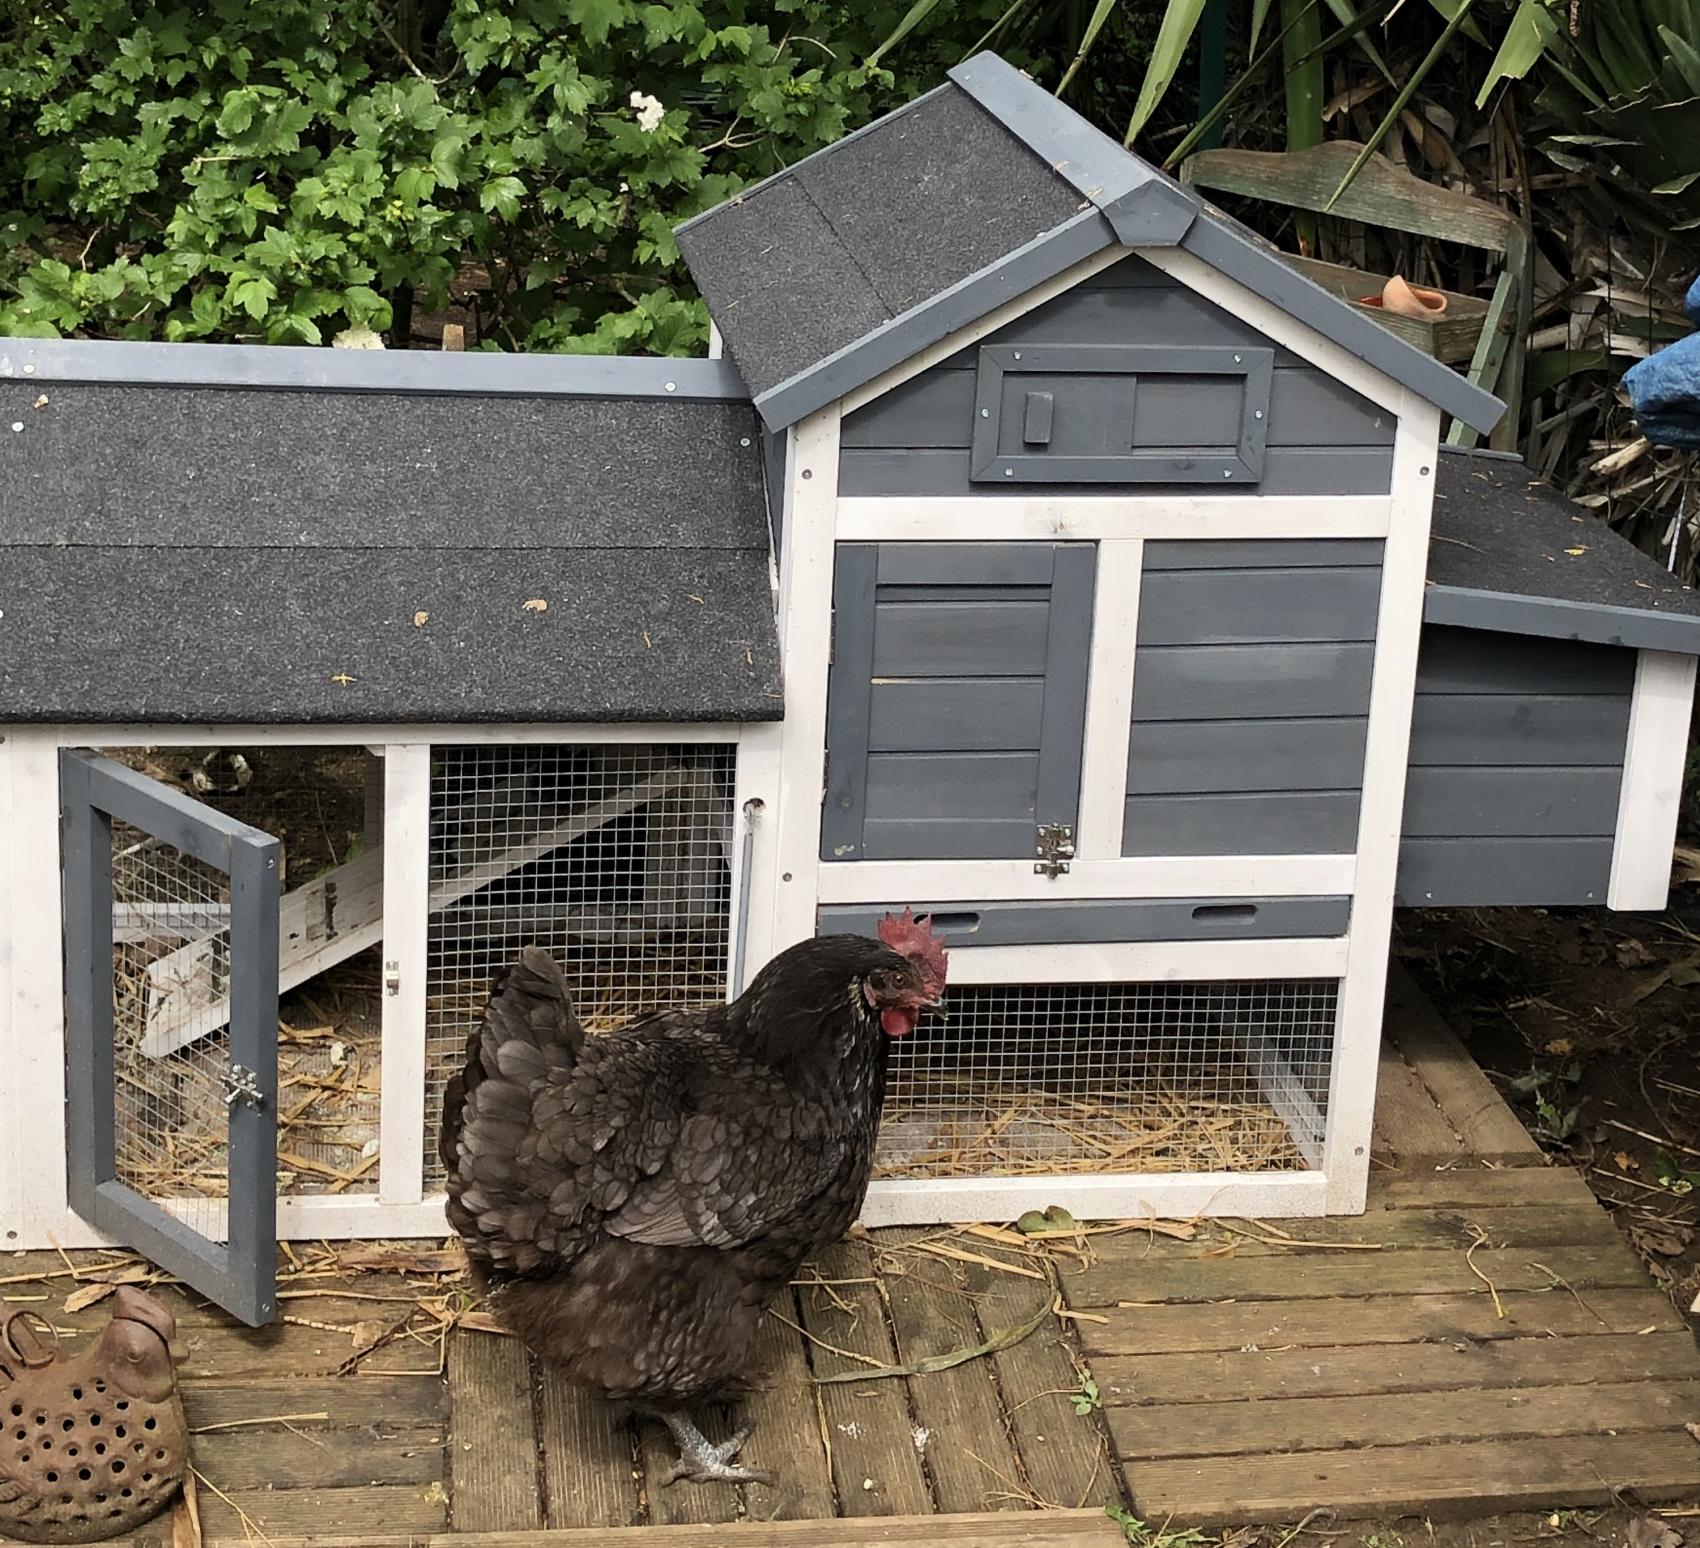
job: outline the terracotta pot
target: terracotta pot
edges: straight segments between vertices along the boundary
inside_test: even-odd
[[[1397,275],[1388,280],[1380,295],[1360,298],[1362,304],[1381,307],[1397,314],[1416,318],[1437,319],[1445,314],[1448,304],[1445,294],[1440,291],[1424,287],[1413,286]]]

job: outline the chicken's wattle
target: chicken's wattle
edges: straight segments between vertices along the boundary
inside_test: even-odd
[[[915,1007],[900,1006],[884,1008],[881,1013],[881,1025],[886,1034],[894,1038],[902,1037],[914,1031],[919,1019],[919,1009]]]

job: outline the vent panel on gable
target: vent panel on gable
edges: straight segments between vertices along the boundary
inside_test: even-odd
[[[1132,493],[1245,493],[1246,485],[1269,494],[1374,494],[1389,490],[1395,417],[1137,257],[1103,271],[845,417],[842,435],[841,492],[847,495],[1027,495],[1125,487]]]

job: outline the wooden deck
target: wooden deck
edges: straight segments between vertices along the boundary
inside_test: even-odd
[[[775,1488],[660,1487],[671,1452],[659,1427],[634,1428],[539,1370],[511,1339],[452,1323],[466,1308],[438,1250],[380,1244],[304,1258],[284,1278],[285,1323],[255,1334],[171,1289],[206,1538],[388,1545],[452,1535],[467,1548],[512,1548],[544,1531],[592,1544],[617,1525],[637,1544],[1023,1543],[1035,1548],[1122,1541],[1101,1507],[1122,1500],[1147,1520],[1186,1526],[1297,1520],[1318,1505],[1345,1515],[1452,1514],[1596,1503],[1625,1488],[1648,1500],[1700,1496],[1700,1445],[1683,1427],[1700,1416],[1700,1359],[1689,1331],[1573,1171],[1549,1167],[1449,1031],[1401,984],[1384,1065],[1369,1210],[1361,1219],[1201,1225],[1184,1241],[1135,1228],[1023,1249],[984,1233],[884,1232],[824,1252],[769,1321],[761,1354],[766,1377],[742,1413],[758,1426],[746,1457],[780,1474]],[[5,1309],[37,1305],[74,1334],[104,1325],[105,1307],[62,1310],[76,1284],[58,1256],[0,1257]],[[874,1367],[974,1349],[1037,1318],[1037,1329],[1019,1342],[924,1375],[874,1376]],[[822,1385],[817,1378],[866,1371],[870,1379]]]

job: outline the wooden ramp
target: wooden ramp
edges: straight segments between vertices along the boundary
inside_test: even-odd
[[[1700,1418],[1700,1358],[1688,1327],[1573,1170],[1549,1167],[1459,1042],[1405,980],[1394,987],[1368,1212],[1362,1217],[1248,1227],[1201,1243],[1110,1238],[1093,1268],[1063,1283],[1105,1404],[1109,1431],[1138,1515],[1196,1525],[1296,1520],[1319,1505],[1345,1516],[1462,1515],[1607,1503],[1618,1490],[1649,1502],[1700,1495],[1700,1444],[1683,1426]]]

